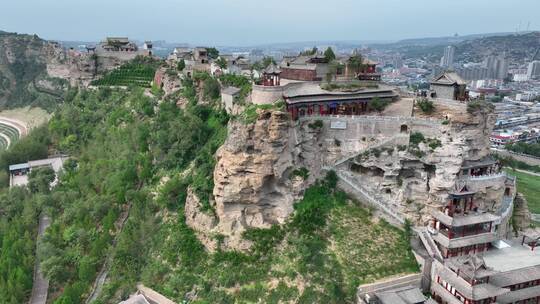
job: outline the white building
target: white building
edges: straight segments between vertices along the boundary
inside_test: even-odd
[[[452,67],[454,62],[455,50],[456,48],[453,46],[447,46],[445,49],[443,57],[441,59],[440,66],[443,67]]]
[[[540,61],[535,60],[530,63],[529,63],[527,71],[527,79],[532,80],[530,79],[535,79],[540,78]]]
[[[69,158],[64,155],[59,156],[46,159],[29,161],[30,162],[24,163],[11,165],[9,166],[10,176],[10,187],[19,186],[25,186],[29,183],[28,177],[29,173],[33,170],[39,168],[49,167],[54,171],[56,175],[55,180],[51,183],[51,187],[53,187],[57,184],[58,180],[58,173],[62,170],[64,162]]]

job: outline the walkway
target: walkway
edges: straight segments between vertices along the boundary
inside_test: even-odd
[[[389,223],[399,226],[405,223],[404,218],[392,209],[388,207],[389,205],[380,197],[371,194],[358,183],[354,182],[354,178],[347,172],[340,170],[336,172],[338,178],[346,185],[343,185],[346,191],[352,194],[356,197],[361,201],[367,202],[377,208],[378,210],[383,212]]]
[[[366,147],[366,148],[359,152],[355,152],[337,161],[332,167],[337,167],[342,164],[349,160],[354,158],[369,150],[379,148],[388,144],[393,143],[394,146],[403,145],[408,145],[409,138],[409,134],[397,134],[393,136],[371,144]]]
[[[540,177],[540,173],[538,173],[530,171],[519,169],[516,168],[515,171],[531,175],[538,176]]]
[[[491,152],[505,157],[510,157],[516,160],[521,161],[529,165],[536,166],[540,166],[540,158],[525,154],[516,153],[511,151],[493,148],[491,148]]]
[[[37,257],[38,247],[40,245],[40,241],[45,231],[50,225],[50,218],[46,215],[43,212],[40,216],[39,221],[38,233],[36,245],[36,258],[34,270],[33,286],[32,291],[31,297],[28,304],[45,304],[47,299],[48,292],[49,282],[42,274],[40,265],[39,260]]]

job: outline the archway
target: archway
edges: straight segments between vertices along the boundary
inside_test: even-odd
[[[403,133],[407,133],[408,131],[408,126],[405,124],[404,124],[400,126],[400,132]]]

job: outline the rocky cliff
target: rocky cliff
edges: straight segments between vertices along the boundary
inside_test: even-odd
[[[23,35],[12,33],[0,32],[0,107],[13,107],[29,105],[40,106],[44,108],[50,108],[59,100],[66,85],[64,81],[51,77],[47,73],[47,64],[50,57],[50,43],[34,35]]]
[[[201,239],[210,248],[215,248],[216,243],[212,241],[210,236],[219,234],[224,236],[224,246],[228,248],[245,249],[250,245],[240,237],[242,232],[250,228],[267,228],[276,223],[283,223],[293,211],[293,202],[298,198],[304,187],[304,181],[301,177],[290,178],[290,172],[295,168],[293,159],[294,144],[289,141],[291,122],[287,113],[276,110],[258,110],[258,119],[253,123],[246,124],[240,121],[230,121],[228,128],[228,137],[226,141],[216,154],[217,162],[214,173],[214,202],[215,216],[202,213],[197,197],[192,192],[186,201],[186,213],[188,224],[198,232]]]
[[[351,161],[348,168],[341,168],[352,173],[358,184],[363,186],[366,191],[389,207],[399,211],[405,217],[418,224],[424,224],[428,222],[432,210],[437,209],[445,204],[450,192],[460,190],[464,187],[477,192],[475,200],[479,207],[497,211],[501,204],[505,186],[505,178],[491,179],[485,182],[464,179],[459,176],[460,171],[465,163],[482,161],[489,157],[489,142],[488,137],[494,124],[495,116],[488,110],[478,111],[472,114],[467,113],[465,105],[451,110],[445,108],[449,121],[442,120],[438,122],[418,119],[411,120],[407,126],[410,133],[410,138],[407,145],[397,145],[392,142],[372,149],[368,149]]]

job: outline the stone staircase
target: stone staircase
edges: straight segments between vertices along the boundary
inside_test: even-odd
[[[424,227],[421,227],[416,229],[421,241],[428,252],[428,254],[432,257],[440,261],[444,260],[441,253],[433,239],[430,232],[429,233],[428,228]]]
[[[396,212],[390,208],[389,209],[390,203],[385,203],[384,199],[368,192],[367,190],[358,183],[354,181],[354,178],[347,172],[343,170],[337,170],[336,173],[341,183],[340,186],[347,192],[355,197],[361,201],[366,202],[378,209],[385,217],[390,223],[397,225],[403,225],[405,222],[404,218]]]
[[[343,158],[342,158],[335,163],[334,163],[333,167],[336,167],[346,162],[351,159],[356,157],[361,154],[372,149],[374,149],[382,147],[391,143],[393,143],[393,145],[404,144],[408,144],[409,136],[408,134],[397,134],[393,136],[385,139],[381,141],[371,144],[360,152],[355,152]]]

